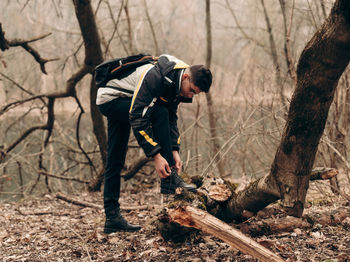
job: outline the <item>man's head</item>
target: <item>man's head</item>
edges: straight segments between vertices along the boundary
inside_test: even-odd
[[[212,82],[212,75],[210,70],[204,66],[202,65],[194,65],[188,68],[187,68],[185,72],[182,77],[181,89],[180,94],[185,97],[191,98],[196,94],[200,93],[201,92],[209,92],[210,87]]]

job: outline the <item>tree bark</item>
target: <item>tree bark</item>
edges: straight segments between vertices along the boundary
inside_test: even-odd
[[[241,232],[249,235],[255,237],[265,235],[275,234],[279,234],[285,232],[292,232],[295,228],[304,229],[308,229],[312,228],[314,224],[319,224],[323,226],[333,226],[341,224],[346,218],[350,217],[349,208],[342,207],[338,209],[331,212],[323,213],[318,213],[320,212],[310,214],[302,218],[298,218],[289,216],[278,218],[269,218],[249,223],[243,223],[238,226]]]
[[[299,217],[303,214],[305,199],[309,183],[310,173],[313,165],[319,142],[324,130],[330,106],[333,100],[335,90],[337,86],[339,79],[349,62],[350,56],[350,5],[349,1],[339,0],[336,1],[328,18],[322,26],[316,33],[306,46],[300,57],[297,70],[297,86],[292,98],[287,121],[280,145],[277,150],[275,158],[271,168],[271,172],[269,176],[269,186],[274,186],[283,200],[283,204],[290,214]]]
[[[284,261],[278,256],[272,252],[268,249],[262,246],[250,238],[241,233],[240,231],[233,228],[227,224],[206,212],[202,210],[189,206],[185,206],[187,207],[174,209],[169,211],[171,219],[176,222],[187,227],[192,227],[196,228],[213,235],[221,239],[235,248],[260,260],[264,262],[280,261]]]
[[[313,165],[319,142],[324,130],[330,106],[333,100],[334,93],[340,77],[344,71],[350,60],[350,2],[343,0],[337,0],[334,5],[328,18],[320,29],[307,44],[299,60],[297,72],[298,79],[296,89],[293,95],[285,128],[271,168],[270,172],[263,177],[252,183],[244,190],[237,193],[234,192],[234,186],[226,183],[233,192],[232,196],[224,203],[218,204],[209,198],[208,190],[198,190],[198,194],[194,197],[185,197],[185,199],[191,199],[192,203],[200,207],[204,205],[208,212],[219,218],[223,217],[227,221],[234,220],[239,221],[245,218],[244,211],[256,213],[277,200],[282,198],[282,204],[287,214],[297,217],[301,217],[303,213],[306,195]]]
[[[223,177],[225,173],[224,165],[220,156],[220,143],[217,134],[216,119],[213,108],[214,108],[213,101],[210,91],[206,95],[208,111],[209,123],[211,138],[213,150],[213,157],[215,158],[215,162],[219,171],[220,176]],[[206,68],[210,68],[212,57],[212,42],[211,27],[210,4],[210,0],[206,0],[206,27],[207,37]]]
[[[234,198],[229,203],[233,218],[239,216],[245,210],[257,212],[278,199],[282,199],[284,207],[290,215],[298,217],[302,215],[311,172],[320,139],[324,130],[330,106],[333,100],[334,93],[340,77],[349,63],[350,55],[350,2],[342,0],[337,0],[334,5],[328,18],[306,46],[300,57],[297,70],[297,85],[291,101],[287,122],[269,174],[251,184],[247,189],[241,192]]]
[[[95,19],[95,16],[91,6],[91,2],[88,0],[73,0],[75,8],[76,16],[78,20],[84,42],[85,52],[85,59],[84,64],[93,69],[97,65],[103,61],[103,59],[100,41]],[[92,79],[90,89],[90,109],[93,126],[93,130],[99,146],[101,154],[101,158],[104,166],[106,162],[107,142],[107,138],[102,117],[95,103],[96,99],[97,89]],[[100,172],[96,178],[92,182],[88,188],[95,191],[99,190],[101,185],[103,172]],[[93,73],[92,71],[89,73]]]

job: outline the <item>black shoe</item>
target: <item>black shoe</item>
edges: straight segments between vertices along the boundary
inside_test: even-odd
[[[128,223],[120,213],[120,211],[116,211],[113,217],[107,217],[105,222],[104,229],[104,233],[109,234],[115,232],[121,231],[125,231],[132,232],[137,231],[141,229],[141,226],[137,225],[133,225]]]
[[[164,194],[174,194],[177,187],[178,189],[179,187],[187,190],[191,192],[196,192],[196,188],[190,185],[185,183],[183,179],[178,175],[176,169],[172,168],[171,173],[167,178],[163,179],[161,179],[161,193]]]

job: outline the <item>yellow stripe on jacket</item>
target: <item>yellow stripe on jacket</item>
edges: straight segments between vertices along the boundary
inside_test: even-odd
[[[153,66],[151,63],[142,73],[137,85],[136,89],[133,96],[129,112],[131,112],[134,104],[135,98],[136,98],[143,81],[146,74]]]
[[[154,146],[155,146],[158,144],[154,141],[153,140],[150,136],[149,138],[149,135],[144,131],[142,130],[138,132],[145,138],[147,142]]]

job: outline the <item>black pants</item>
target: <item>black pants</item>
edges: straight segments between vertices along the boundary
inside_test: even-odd
[[[120,174],[125,162],[125,159],[128,147],[128,142],[130,133],[129,112],[131,102],[131,98],[118,98],[99,106],[99,109],[102,114],[107,117],[108,125],[108,135],[107,162],[104,175],[104,208],[107,217],[119,208],[120,184]],[[173,158],[170,135],[169,120],[169,113],[167,108],[163,105],[155,104],[152,114],[152,126],[154,137],[157,142],[162,148],[160,153],[168,162],[170,166],[174,166],[175,162]]]

